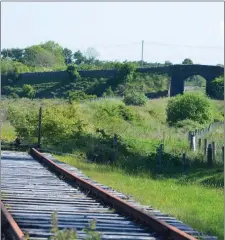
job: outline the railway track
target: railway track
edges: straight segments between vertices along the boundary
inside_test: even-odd
[[[31,149],[31,154],[19,152],[9,152],[5,151],[1,153],[1,181],[2,209],[2,213],[5,220],[5,228],[10,229],[10,233],[14,235],[14,239],[21,239],[24,232],[29,233],[29,239],[34,239],[38,240],[47,239],[53,234],[50,232],[51,226],[51,213],[57,212],[59,229],[71,228],[75,228],[78,235],[78,239],[84,239],[86,235],[82,230],[86,227],[89,221],[93,219],[97,220],[96,231],[101,233],[101,239],[135,239],[139,240],[156,239],[187,239],[192,240],[200,238],[203,239],[217,239],[214,237],[203,235],[178,220],[153,209],[142,207],[124,195],[90,180],[75,168],[69,166],[54,159],[48,154],[40,154],[36,149]]]

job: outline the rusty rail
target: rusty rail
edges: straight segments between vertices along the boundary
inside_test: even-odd
[[[13,239],[19,240],[23,240],[25,236],[24,234],[19,227],[11,215],[7,210],[1,200],[1,226],[2,232],[4,228],[6,229],[5,231],[9,234],[15,238]]]
[[[89,193],[99,198],[105,202],[105,203],[110,205],[119,212],[125,215],[131,217],[135,221],[137,221],[142,224],[146,226],[157,233],[165,239],[172,240],[197,240],[196,238],[170,225],[163,221],[159,220],[155,217],[150,214],[143,211],[133,206],[119,198],[114,196],[100,187],[98,187],[87,181],[64,169],[56,164],[54,162],[43,155],[40,152],[33,148],[30,149],[30,154],[35,158],[41,163],[46,166],[52,171],[64,177],[64,179],[70,181],[71,184],[81,187],[81,188],[89,191]]]

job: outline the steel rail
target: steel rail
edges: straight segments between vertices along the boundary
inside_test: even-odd
[[[119,212],[146,226],[161,236],[165,239],[170,240],[197,240],[196,238],[170,225],[165,222],[158,219],[150,214],[143,211],[137,208],[117,197],[111,194],[100,187],[96,186],[93,184],[83,179],[69,171],[59,166],[51,160],[42,154],[37,150],[33,148],[30,149],[30,154],[37,160],[42,164],[48,167],[52,171],[63,176],[65,180],[69,181],[70,184],[78,186],[85,190],[88,190],[90,194],[103,200],[105,203],[110,205]]]
[[[24,234],[14,219],[11,215],[7,210],[2,201],[1,202],[1,230],[4,231],[4,227],[6,232],[13,236],[15,240],[23,240],[25,236]]]

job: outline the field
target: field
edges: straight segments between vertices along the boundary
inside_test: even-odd
[[[151,100],[144,106],[140,107],[134,106],[125,106],[119,98],[111,99],[101,99],[83,102],[72,105],[64,100],[33,100],[23,99],[13,100],[5,99],[0,103],[3,108],[13,107],[18,115],[16,128],[24,128],[22,115],[29,110],[35,112],[36,124],[37,122],[39,105],[43,105],[43,128],[48,130],[50,126],[55,126],[56,130],[51,142],[48,134],[43,135],[43,146],[62,152],[76,153],[76,158],[56,156],[61,160],[77,167],[94,179],[115,189],[131,195],[139,202],[150,205],[160,210],[173,215],[194,227],[198,230],[211,233],[223,240],[223,206],[224,196],[223,188],[224,184],[223,163],[220,150],[224,140],[223,126],[204,136],[210,141],[215,141],[218,146],[218,155],[213,167],[209,168],[201,151],[193,152],[189,150],[188,131],[204,127],[189,121],[183,122],[181,126],[170,127],[166,121],[166,114],[167,98]],[[2,139],[10,141],[16,137],[15,128],[8,122],[13,120],[9,117],[8,121],[3,123],[2,134]],[[156,166],[156,150],[160,143],[164,143],[164,152],[161,169]],[[211,100],[214,105],[214,112],[215,118],[223,118],[223,101]],[[114,134],[118,135],[116,151],[116,161],[109,163],[112,152],[113,138]],[[184,152],[187,156],[188,162],[184,173],[182,166],[181,157]],[[30,131],[35,133],[37,129],[29,128],[29,122],[25,127]],[[79,124],[71,128],[72,120]],[[60,137],[60,142],[56,145],[53,141]],[[74,115],[70,115],[70,110],[74,110]],[[36,137],[31,140],[36,141]],[[68,133],[70,129],[72,134]]]
[[[224,235],[224,222],[223,218],[224,206],[223,176],[223,170],[219,168],[217,169],[196,169],[186,174],[177,174],[173,176],[159,175],[153,175],[149,173],[130,174],[120,168],[112,167],[108,165],[90,163],[78,158],[57,156],[55,157],[60,160],[76,167],[83,171],[86,175],[99,182],[134,197],[137,201],[145,205],[153,206],[155,208],[172,215],[190,225],[200,231],[207,232],[216,235],[222,240]]]

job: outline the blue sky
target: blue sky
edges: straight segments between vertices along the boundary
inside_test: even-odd
[[[50,2],[17,2],[19,3],[1,2],[1,33],[2,31],[1,44],[2,48],[18,47],[22,48],[50,40],[54,41],[65,47],[67,47],[74,51],[79,50],[84,51],[89,47],[94,47],[100,54],[99,58],[105,60],[141,60],[141,41],[144,40],[144,60],[151,62],[163,62],[168,59],[174,63],[180,63],[185,58],[191,58],[195,63],[208,64],[214,65],[220,63],[224,64],[224,2],[171,2],[167,3],[157,2],[141,2],[137,3],[117,2],[106,3]]]

